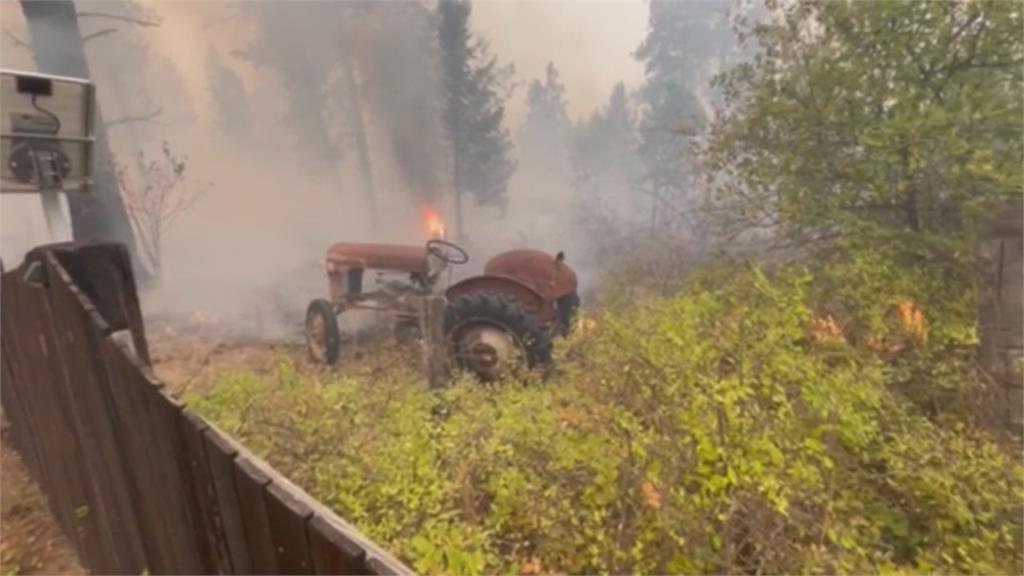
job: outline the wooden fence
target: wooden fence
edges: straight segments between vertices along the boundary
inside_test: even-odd
[[[1009,429],[1018,434],[1024,434],[1024,327],[1021,322],[1024,311],[1024,205],[1019,200],[992,214],[980,227],[977,254],[977,279],[980,340],[979,360],[1000,388],[994,398],[1000,417]]]
[[[203,419],[175,400],[152,374],[138,301],[126,251],[121,246],[62,244],[31,251],[20,268],[3,273],[0,288],[3,410],[11,426],[12,439],[85,567],[96,573],[351,574],[410,574],[410,570]]]

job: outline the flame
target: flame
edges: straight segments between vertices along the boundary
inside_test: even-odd
[[[830,314],[823,317],[814,317],[811,321],[810,331],[813,338],[819,342],[824,343],[841,343],[845,342],[845,338],[842,326],[838,324]]]
[[[424,223],[428,236],[433,239],[443,239],[445,236],[445,227],[444,222],[439,213],[433,206],[425,206],[423,209],[423,217]]]
[[[914,301],[910,299],[903,299],[898,304],[898,311],[902,325],[907,334],[920,343],[927,343],[927,332],[923,312],[919,305]]]

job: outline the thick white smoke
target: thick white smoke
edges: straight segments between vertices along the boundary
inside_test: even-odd
[[[379,216],[375,224],[370,217],[356,153],[349,148],[331,170],[310,170],[287,119],[286,87],[273,72],[231,56],[233,51],[246,48],[259,31],[237,3],[177,3],[147,1],[142,6],[162,21],[159,27],[119,25],[125,38],[98,38],[85,45],[106,117],[110,118],[148,112],[153,101],[165,108],[157,122],[109,132],[113,147],[123,162],[142,148],[152,157],[166,140],[175,152],[187,156],[184,187],[203,195],[193,207],[172,223],[164,239],[163,280],[143,291],[144,307],[151,318],[209,319],[253,339],[297,336],[308,300],[327,294],[322,259],[329,244],[338,241],[417,243],[425,241],[420,205],[430,199],[445,216],[450,231],[454,225],[448,161],[438,124],[423,120],[423,110],[439,86],[404,59],[413,49],[399,41],[387,51],[389,37],[374,37],[371,26],[353,37],[362,79],[386,90],[364,95],[364,106]],[[554,59],[566,75],[570,111],[577,118],[588,115],[592,106],[603,102],[615,81],[638,79],[641,71],[628,52],[642,37],[647,7],[638,1],[596,9],[535,4],[501,6],[482,3],[475,7],[473,31],[489,38],[500,60],[515,63],[522,73],[506,121],[514,133],[522,119],[525,84],[543,71],[536,64]],[[573,226],[570,181],[525,168],[511,182],[508,212],[474,207],[468,197],[464,207],[467,245],[473,259],[456,277],[479,272],[487,258],[505,249],[527,246],[553,252],[565,250],[578,269],[587,243]],[[219,130],[218,109],[209,91],[209,55],[216,54],[244,86],[252,138],[242,141]],[[45,228],[27,199],[2,200],[4,264],[45,239]],[[145,44],[157,64],[138,71],[139,78],[126,82],[116,60],[117,43],[128,40]],[[329,134],[349,134],[339,102],[330,102],[338,110],[308,110],[326,123]],[[4,28],[22,37],[27,35],[17,3],[3,3]],[[27,67],[27,53],[3,50],[3,66]],[[512,28],[498,24],[518,6],[531,18],[514,18]],[[110,23],[82,20],[83,33],[96,32]],[[586,41],[605,36],[614,32],[617,41],[602,51],[601,42]],[[317,3],[291,2],[298,17]],[[582,39],[589,48],[582,54],[570,38]],[[593,275],[590,267],[580,271],[584,283]],[[108,8],[91,2],[90,11]],[[143,83],[146,95],[132,88]]]

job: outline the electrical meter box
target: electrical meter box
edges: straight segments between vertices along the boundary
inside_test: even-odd
[[[88,80],[31,72],[0,70],[0,159],[2,166],[0,177],[0,193],[79,193],[88,192],[92,182],[95,100],[93,84]]]

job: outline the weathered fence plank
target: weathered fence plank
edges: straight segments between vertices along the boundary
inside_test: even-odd
[[[38,253],[49,253],[53,254],[79,291],[92,303],[107,325],[107,333],[127,330],[131,332],[135,353],[147,366],[150,361],[144,330],[141,310],[128,251],[122,244],[64,243],[43,247],[29,252],[29,258]]]
[[[1002,423],[1017,434],[1024,434],[1024,358],[1024,326],[1021,321],[1024,310],[1024,204],[1015,202],[994,213],[980,225],[977,252],[977,285],[980,341],[979,362],[992,377],[998,388],[993,403]]]
[[[163,535],[173,538],[178,554],[172,573],[196,574],[210,571],[213,564],[212,553],[203,535],[198,496],[194,491],[184,441],[180,424],[182,405],[164,392],[161,386],[154,385],[148,388],[153,428],[159,431],[159,438],[164,458],[161,464],[167,468],[162,480],[165,493],[165,507],[174,507],[178,514],[172,515],[173,533]]]
[[[235,484],[238,495],[241,514],[252,561],[252,574],[277,574],[281,572],[271,537],[269,523],[262,492],[270,482],[270,478],[245,457],[238,457],[235,462]]]
[[[11,322],[4,324],[13,331],[3,335],[4,342],[12,340],[18,361],[15,367],[15,384],[28,400],[36,423],[36,434],[46,491],[53,511],[84,562],[91,566],[111,566],[94,516],[87,514],[95,505],[90,497],[83,448],[75,431],[68,401],[62,392],[67,376],[52,327],[53,320],[46,283],[32,285],[19,279],[5,287],[2,315]]]
[[[42,484],[40,465],[35,445],[32,441],[34,425],[31,421],[24,402],[20,397],[15,382],[14,373],[11,363],[11,355],[0,341],[0,364],[2,364],[2,376],[0,376],[0,396],[4,401],[4,415],[9,425],[8,429],[15,446],[21,455],[31,476],[37,483]]]
[[[208,544],[212,571],[222,574],[232,573],[230,555],[219,504],[205,448],[204,433],[209,427],[202,419],[186,408],[181,411],[181,425],[187,459],[187,464],[197,499],[199,517],[202,533]]]
[[[250,556],[235,483],[234,472],[237,452],[230,443],[215,430],[207,429],[204,433],[204,444],[217,499],[224,528],[225,542],[228,546],[229,556],[234,574],[253,574],[252,561]]]
[[[309,574],[313,572],[306,526],[313,513],[309,507],[290,494],[288,490],[278,484],[272,482],[267,487],[264,498],[271,536],[278,565],[282,574]]]
[[[20,390],[19,383],[24,382],[26,375],[22,354],[16,339],[0,338],[4,366],[8,372],[2,382],[2,398],[4,410],[11,424],[11,433],[23,458],[30,463],[30,469],[36,482],[45,488],[50,485],[51,481],[48,476],[47,463],[39,453],[38,440],[32,440],[44,436],[45,432],[36,420],[36,413],[31,396],[31,390]],[[15,321],[14,312],[19,301],[17,278],[12,274],[5,274],[0,282],[3,298],[0,304],[0,329],[5,334],[13,333]]]
[[[404,573],[396,569],[394,564],[371,552],[367,556],[367,561],[368,573],[380,576],[388,575],[389,576],[398,576]]]
[[[309,523],[309,538],[314,569],[316,574],[334,574],[357,575],[372,573],[366,562],[366,552],[354,542],[342,531],[328,522],[323,517],[315,516]]]
[[[100,350],[106,325],[92,307],[82,296],[52,256],[47,255],[47,274],[52,280],[49,285],[54,316],[62,320],[55,329],[58,333],[58,349],[68,369],[74,371],[62,381],[68,386],[62,391],[71,408],[78,436],[88,457],[84,459],[91,482],[95,489],[94,510],[90,510],[109,542],[111,565],[106,569],[118,573],[141,573],[146,564],[144,550],[136,528],[137,522],[128,490],[126,477],[127,471],[118,437],[122,431],[114,427],[115,420],[109,415],[113,402],[106,384],[107,377]]]
[[[151,422],[147,390],[150,384],[140,377],[138,369],[127,357],[118,345],[108,340],[103,347],[103,357],[110,370],[110,384],[115,402],[118,424],[123,433],[125,458],[133,472],[131,488],[148,563],[149,573],[171,573],[177,552],[173,535],[176,531],[170,515],[178,515],[177,510],[165,515],[166,508],[163,475],[166,471],[160,451],[164,449],[158,439],[158,434]]]

